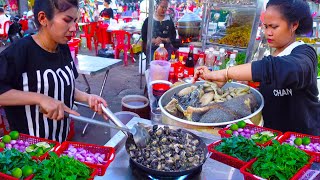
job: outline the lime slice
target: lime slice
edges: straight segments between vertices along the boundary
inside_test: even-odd
[[[251,139],[255,140],[260,138],[260,134],[259,133],[255,133],[257,134],[251,135]]]
[[[271,137],[275,135],[271,132],[269,131],[268,131],[264,131],[259,134],[264,135]]]
[[[46,148],[50,148],[50,145],[46,142],[40,142],[36,144],[38,147],[41,147],[45,149]]]
[[[24,150],[28,153],[29,153],[34,151],[34,147],[33,146],[29,146]]]

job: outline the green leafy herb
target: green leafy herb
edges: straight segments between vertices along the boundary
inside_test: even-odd
[[[253,163],[252,168],[248,171],[254,174],[266,179],[278,179],[283,180],[290,179],[293,175],[297,173],[297,171],[307,164],[310,158],[305,152],[295,147],[288,144],[281,144],[277,141],[274,140],[272,146],[268,146],[259,153],[257,161]]]
[[[47,160],[41,161],[43,162],[39,165],[39,169],[34,179],[44,179],[65,180],[85,180],[89,179],[92,172],[92,170],[87,166],[79,161],[74,159],[67,156],[62,156],[59,158],[57,154],[53,152],[49,152],[50,158]]]
[[[236,61],[237,65],[240,65],[245,63],[246,55],[246,54],[242,52],[238,52],[240,53],[237,53],[235,61]]]
[[[34,160],[32,160],[31,156],[26,153],[23,153],[19,151],[14,148],[10,149],[6,149],[1,153],[0,154],[0,171],[6,174],[11,175],[12,175],[11,172],[14,168],[21,168],[26,165],[31,166],[34,171],[35,172],[38,166],[36,161]]]
[[[257,156],[261,150],[261,148],[255,144],[255,142],[253,140],[244,138],[243,136],[233,136],[229,138],[223,138],[222,141],[215,149],[216,150],[223,153],[237,158],[243,161],[247,162]]]

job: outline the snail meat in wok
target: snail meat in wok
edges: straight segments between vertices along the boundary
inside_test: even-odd
[[[129,146],[129,153],[131,158],[138,163],[148,168],[160,171],[182,171],[191,169],[200,165],[204,163],[205,159],[205,155],[203,149],[199,146],[200,142],[190,134],[180,129],[177,130],[171,129],[167,126],[161,127],[154,125],[152,129],[149,132],[151,138],[149,142],[146,147],[142,148],[137,147],[134,143]]]

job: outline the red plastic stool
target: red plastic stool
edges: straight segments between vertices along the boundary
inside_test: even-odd
[[[100,24],[97,31],[97,38],[95,42],[95,46],[96,54],[97,56],[98,50],[98,45],[101,44],[101,48],[103,49],[106,48],[107,43],[108,44],[112,44],[111,37],[111,33],[109,32],[107,32],[108,26],[108,24]]]
[[[129,32],[122,30],[115,30],[111,32],[111,36],[113,44],[114,44],[115,58],[119,58],[119,54],[122,49],[124,52],[124,65],[127,65],[128,63],[128,59],[127,61],[128,56],[127,53],[129,50],[131,58],[133,63],[134,63],[133,52],[131,46],[130,39],[131,41],[131,35]]]

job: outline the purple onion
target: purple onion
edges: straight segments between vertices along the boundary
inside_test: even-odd
[[[10,150],[12,147],[12,145],[10,144],[6,144],[6,148]]]
[[[16,144],[12,146],[14,147],[12,148],[18,149],[21,147],[17,144]]]
[[[251,135],[255,134],[255,132],[256,131],[252,130],[250,132]]]
[[[24,144],[27,148],[30,144],[30,143],[26,141]]]
[[[245,132],[241,132],[240,135],[244,137],[245,137],[246,133]]]
[[[239,128],[237,131],[240,133],[243,132],[243,128]]]
[[[11,140],[10,143],[12,145],[14,145],[18,142],[15,140]]]
[[[100,162],[98,163],[102,163],[104,159],[100,157],[97,157],[97,160]]]
[[[25,144],[23,140],[19,140],[18,143],[20,145],[24,145]]]
[[[239,132],[235,131],[233,131],[233,135],[236,136],[240,135],[239,134]]]
[[[245,133],[250,133],[250,130],[246,128],[244,130]]]
[[[101,154],[103,155],[99,156],[103,159],[105,159],[105,154]]]

